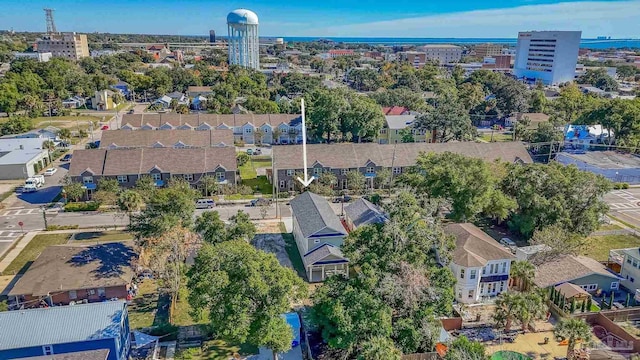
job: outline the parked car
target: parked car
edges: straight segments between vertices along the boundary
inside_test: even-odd
[[[271,199],[261,198],[252,200],[251,201],[249,205],[250,207],[263,206],[267,206],[271,204]]]
[[[127,114],[134,114],[134,109],[129,109],[131,110],[127,111]]]
[[[261,149],[256,149],[253,151],[253,155],[261,155],[262,153],[261,154]]]
[[[342,195],[344,196],[340,196],[333,199],[333,203],[340,203],[342,202],[347,203],[351,201],[352,201],[352,197],[348,195]]]
[[[72,157],[72,154],[67,154],[60,160],[63,161],[70,161]]]
[[[45,170],[44,175],[47,176],[51,176],[57,172],[57,168],[47,168],[49,169]]]
[[[196,209],[210,209],[214,207],[216,205],[215,204],[214,200],[210,199],[198,199],[196,202]]]
[[[101,127],[101,130],[108,130],[109,128],[109,126],[107,125],[105,125]]]
[[[246,152],[248,155],[253,155],[253,149],[247,149]]]
[[[505,247],[509,249],[511,252],[515,253],[517,248],[517,246],[515,242],[508,238],[504,237],[505,238],[500,238],[502,239],[498,242],[501,244]]]

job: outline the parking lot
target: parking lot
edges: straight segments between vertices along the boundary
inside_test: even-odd
[[[604,199],[610,208],[610,213],[612,216],[638,228],[640,228],[640,188],[632,188],[624,190],[614,190],[605,195]]]

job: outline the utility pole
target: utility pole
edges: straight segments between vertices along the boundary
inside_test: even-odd
[[[391,177],[388,186],[388,196],[390,199],[391,195],[391,186],[393,182],[394,174],[394,165],[396,157],[396,153],[397,143],[395,143],[393,151],[393,154],[391,166]]]
[[[43,204],[41,207],[44,223],[44,225],[45,231],[48,227],[48,223],[46,215],[46,208]]]
[[[550,149],[548,157],[548,162],[546,163],[550,163],[553,149],[554,144],[554,140],[552,138],[550,145]]]

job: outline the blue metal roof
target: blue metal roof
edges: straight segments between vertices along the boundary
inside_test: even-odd
[[[109,301],[107,302],[46,308],[0,312],[0,350],[16,349],[47,345],[111,338],[120,336],[122,318],[126,305],[125,301]]]

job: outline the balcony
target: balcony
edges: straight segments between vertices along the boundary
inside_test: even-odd
[[[509,275],[508,274],[504,274],[504,275],[483,276],[480,278],[480,282],[483,283],[497,282],[502,281],[506,281],[509,279]]]

